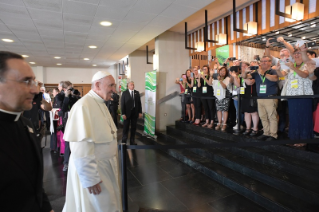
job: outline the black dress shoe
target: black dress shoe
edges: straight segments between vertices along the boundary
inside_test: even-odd
[[[249,135],[251,133],[251,129],[249,129],[245,131],[241,134],[245,135]]]
[[[256,136],[258,133],[258,131],[251,130],[253,131],[250,133],[250,136]]]
[[[257,139],[259,140],[263,140],[269,137],[270,136],[262,135],[260,136],[258,136]]]
[[[271,136],[270,136],[264,141],[272,141],[277,139]]]

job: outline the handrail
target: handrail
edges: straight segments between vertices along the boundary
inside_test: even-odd
[[[157,101],[157,105],[158,105],[171,99],[174,98],[174,97],[179,95],[180,93],[177,91],[174,92],[162,98]]]

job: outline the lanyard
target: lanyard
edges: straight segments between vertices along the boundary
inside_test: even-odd
[[[264,83],[266,78],[265,75],[267,74],[269,70],[265,72],[264,75],[264,76],[262,76],[259,74],[262,80],[263,85]]]
[[[206,84],[207,76],[205,76],[204,82],[204,86],[206,86]],[[205,81],[205,79],[206,79],[206,80]]]
[[[296,72],[294,70],[294,76],[296,79]],[[294,66],[296,69],[296,63],[295,61]],[[302,61],[302,65],[301,63],[300,68],[304,63]]]

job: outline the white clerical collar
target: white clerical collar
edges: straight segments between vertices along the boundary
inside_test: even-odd
[[[14,121],[18,121],[18,120],[20,117],[22,113],[23,112],[14,112],[8,111],[1,109],[0,110],[0,111],[8,114],[15,115],[16,115],[16,117]]]
[[[105,102],[104,99],[101,98],[95,91],[91,90],[89,92],[98,102],[103,103]]]

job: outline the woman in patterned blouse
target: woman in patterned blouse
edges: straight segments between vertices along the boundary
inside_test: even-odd
[[[284,71],[280,71],[280,63],[277,64],[277,70],[278,77],[282,77],[287,76],[286,89],[286,93],[282,93],[282,95],[292,96],[309,95],[313,95],[312,84],[309,74],[313,74],[313,70],[308,70],[305,64],[310,61],[303,60],[302,54],[306,54],[306,48],[302,48],[302,52],[298,47],[293,53],[293,58],[295,62],[288,61],[286,64],[290,69]],[[309,139],[313,138],[313,128],[312,105],[312,98],[301,99],[295,98],[297,99],[288,99],[289,117],[289,131],[288,135],[290,139],[294,140],[301,139]],[[299,144],[294,144],[294,146],[299,147],[305,146],[304,142]]]

